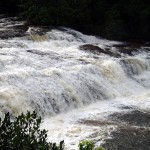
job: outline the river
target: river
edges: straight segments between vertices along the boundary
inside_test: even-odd
[[[38,35],[38,40],[31,38],[28,34],[24,33],[23,36],[17,36],[0,39],[0,116],[3,116],[5,112],[9,111],[14,115],[18,115],[22,112],[31,111],[35,111],[44,118],[44,121],[41,128],[44,128],[48,130],[48,140],[54,142],[62,140],[65,140],[66,145],[66,149],[77,149],[78,142],[83,139],[93,139],[98,145],[104,142],[105,138],[109,138],[110,133],[116,129],[116,125],[110,125],[98,126],[83,124],[84,120],[92,120],[109,121],[109,115],[118,112],[125,112],[130,110],[122,108],[127,107],[135,108],[146,112],[150,112],[150,47],[145,45],[137,47],[129,46],[124,42],[111,41],[94,36],[86,35],[72,29],[61,27],[59,28],[46,29],[45,33],[47,37],[45,40],[40,40],[40,35]],[[13,27],[24,24],[23,22],[19,22],[14,19],[4,18],[0,18],[0,32],[9,32],[16,29]],[[34,27],[35,33],[39,28]]]

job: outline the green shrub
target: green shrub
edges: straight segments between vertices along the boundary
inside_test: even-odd
[[[80,141],[79,146],[78,144],[79,150],[94,150],[95,145],[94,145],[93,141],[87,140],[82,140],[84,141]],[[104,148],[100,146],[100,147],[95,148],[95,150],[106,150]]]
[[[94,148],[94,143],[92,141],[88,140],[84,140],[80,142],[78,146],[79,148],[79,150],[93,150]]]
[[[42,130],[40,129],[40,125],[42,121],[41,117],[38,117],[35,111],[32,113],[30,113],[29,111],[25,114],[23,114],[23,113],[14,119],[12,121],[10,113],[6,113],[3,120],[0,117],[0,150],[64,150],[64,141],[61,141],[59,145],[56,145],[56,143],[51,143],[47,142],[47,132],[46,130]],[[84,140],[80,142],[78,146],[79,148],[79,150],[94,150],[94,144],[92,141],[88,140]],[[106,150],[102,147],[97,147],[95,150]]]
[[[30,113],[31,112],[27,112],[27,114],[22,114],[14,119],[14,121],[11,120],[10,115],[9,113],[6,113],[4,118],[3,121],[0,117],[0,150],[63,150],[64,148],[64,141],[60,142],[60,145],[58,146],[57,147],[56,143],[49,143],[45,140],[47,140],[47,131],[45,130],[40,130],[40,125],[42,120],[41,117],[37,117],[37,116],[36,112]]]

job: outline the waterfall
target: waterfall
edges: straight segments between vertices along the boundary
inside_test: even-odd
[[[41,32],[40,34],[37,32],[38,31],[34,29],[36,28],[29,27],[28,31],[27,29],[27,34],[28,32],[33,41],[40,42],[44,41],[48,41],[48,35],[45,33],[41,35],[40,36]],[[35,30],[35,31],[34,32],[34,30]]]
[[[0,39],[0,116],[2,117],[5,112],[10,112],[14,116],[27,111],[35,111],[45,119],[43,127],[49,130],[49,137],[53,137],[53,141],[56,141],[65,139],[67,143],[77,145],[76,141],[88,137],[92,134],[101,132],[99,139],[106,131],[114,129],[116,127],[95,127],[78,124],[79,120],[87,118],[97,118],[106,119],[107,116],[113,112],[120,111],[119,107],[126,105],[137,107],[145,111],[149,111],[150,101],[150,52],[148,46],[138,48],[132,54],[133,48],[131,47],[123,47],[126,43],[114,41],[111,41],[94,36],[86,35],[71,29],[62,27],[44,31],[40,28],[33,27],[28,29],[28,35],[23,34],[23,37],[12,37],[7,39],[5,38]],[[8,19],[0,19],[0,29],[4,34],[11,24]],[[2,23],[7,20],[7,24]]]
[[[113,44],[122,44],[118,42],[105,40],[94,36],[88,36],[73,30],[64,28],[64,30],[54,29],[42,36],[35,35],[31,35],[35,42],[30,41],[30,39],[22,38],[14,38],[6,40],[1,40],[0,61],[1,70],[0,75],[1,84],[0,93],[0,100],[1,114],[8,111],[16,115],[24,111],[30,110],[31,111],[36,110],[39,114],[52,116],[70,110],[88,105],[94,102],[133,95],[139,92],[145,91],[145,88],[150,88],[149,63],[148,52],[141,57],[141,52],[133,56],[126,55],[119,58],[115,58],[109,55],[103,53],[99,54],[95,54],[85,50],[85,51],[79,49],[80,45],[87,44],[93,44],[104,49],[110,47],[109,51],[113,51]],[[145,80],[145,87],[143,84],[142,80]],[[50,40],[43,40],[48,39]]]

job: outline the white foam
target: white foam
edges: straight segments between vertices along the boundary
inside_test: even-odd
[[[71,149],[76,150],[79,143],[79,141],[84,140],[82,139],[87,139],[95,141],[97,145],[98,145],[104,142],[106,137],[107,138],[111,138],[110,133],[115,130],[116,130],[116,125],[111,124],[109,119],[108,116],[111,114],[118,112],[123,112],[128,111],[130,110],[122,110],[121,106],[127,106],[135,108],[144,111],[149,111],[150,103],[150,91],[144,94],[138,94],[140,95],[133,96],[126,98],[115,99],[107,101],[101,101],[93,104],[87,107],[85,107],[71,111],[65,114],[65,113],[60,114],[55,117],[49,118],[45,118],[45,120],[43,124],[42,123],[42,128],[44,128],[48,130],[48,136],[49,136],[48,140],[51,142],[57,142],[58,144],[58,141],[65,140],[66,149]],[[88,125],[85,123],[79,123],[83,120],[90,120],[94,122],[94,120],[103,124],[104,121],[104,125],[99,125],[94,124]],[[107,124],[107,122],[110,123],[110,124]]]

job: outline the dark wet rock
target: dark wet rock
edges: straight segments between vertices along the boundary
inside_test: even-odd
[[[16,37],[22,37],[26,35],[26,32],[28,28],[25,24],[25,22],[21,21],[16,17],[8,17],[4,15],[3,15],[1,16],[0,17],[0,39],[6,39]]]
[[[121,48],[127,47],[129,44],[127,43],[123,43],[121,44],[113,44],[112,47]]]
[[[29,26],[23,25],[16,25],[12,27],[16,30],[19,30],[25,32],[27,31],[28,27]]]
[[[88,120],[80,120],[79,123],[84,124],[90,126],[102,126],[111,125],[115,125],[117,124],[111,121],[101,120],[90,120],[86,119]]]
[[[111,120],[118,120],[122,122],[124,122],[130,125],[142,126],[146,126],[150,127],[150,113],[148,112],[142,112],[137,110],[133,110],[135,111],[132,111],[129,113],[124,114],[116,113],[110,116]]]
[[[131,43],[117,44],[115,46],[115,44],[111,47],[115,47],[119,53],[126,54],[132,56],[142,51],[149,51],[150,49],[150,45],[147,41],[147,43],[140,42],[142,43]]]
[[[130,56],[134,55],[135,52],[139,51],[138,48],[140,47],[136,47],[136,48],[133,46],[129,44],[123,44],[121,45],[113,45],[113,47],[115,47],[119,53],[126,54],[130,55]]]
[[[50,53],[43,52],[38,50],[28,50],[26,51],[33,54],[42,55],[50,55]]]
[[[150,52],[148,51],[150,51],[150,47],[142,47],[144,51]]]
[[[145,45],[145,46],[150,47],[150,42],[146,42]]]
[[[96,45],[88,44],[83,45],[79,46],[79,49],[82,50],[90,52],[96,54],[101,54],[101,53],[111,56],[115,57],[119,57],[121,56],[117,53],[110,51],[110,49],[103,49]]]
[[[125,109],[134,109],[132,107],[128,106],[123,106],[120,108]]]
[[[0,14],[0,19],[5,18],[7,16],[4,14]]]
[[[142,46],[146,44],[147,43],[141,42],[128,42],[119,44],[114,44],[111,46],[118,48],[126,48],[129,47],[127,48],[138,49],[142,47]]]
[[[38,50],[30,49],[32,50],[26,50],[26,52],[37,55],[40,55],[42,57],[46,56],[44,57],[49,57],[49,58],[54,60],[61,61],[62,60],[58,55],[57,53],[53,52],[45,52]]]
[[[2,53],[0,53],[0,55],[6,55],[8,54]]]
[[[80,50],[85,50],[95,52],[101,52],[105,51],[98,46],[90,44],[84,44],[86,45],[82,45],[78,48],[80,48]]]
[[[108,139],[105,141],[106,143],[102,145],[102,146],[108,150],[150,150],[150,129],[140,128],[130,127],[126,126],[128,127],[124,127],[120,128],[116,131],[111,133],[112,139]]]
[[[17,32],[12,30],[8,30],[4,31],[0,31],[0,38],[2,39],[6,39],[19,36],[21,36],[23,35],[19,33],[21,32]]]
[[[117,131],[113,131],[111,134],[112,139],[106,139],[104,144],[102,146],[106,148],[108,150],[150,150],[150,113],[148,112],[143,112],[138,110],[134,110],[134,111],[123,114],[121,113],[116,113],[112,115],[110,115],[110,118],[118,127]]]
[[[124,54],[128,54],[128,55],[132,56],[136,53],[134,52],[138,52],[138,49],[133,49],[129,47],[125,47],[127,48],[122,48],[118,49],[119,52]]]
[[[11,27],[4,29],[6,30],[1,30],[0,33],[0,39],[6,39],[16,37],[22,37],[26,35],[26,33],[27,27],[23,25],[18,25],[20,26],[14,26],[10,28]]]
[[[120,109],[131,110],[135,108],[132,106],[120,105],[119,107]]]

